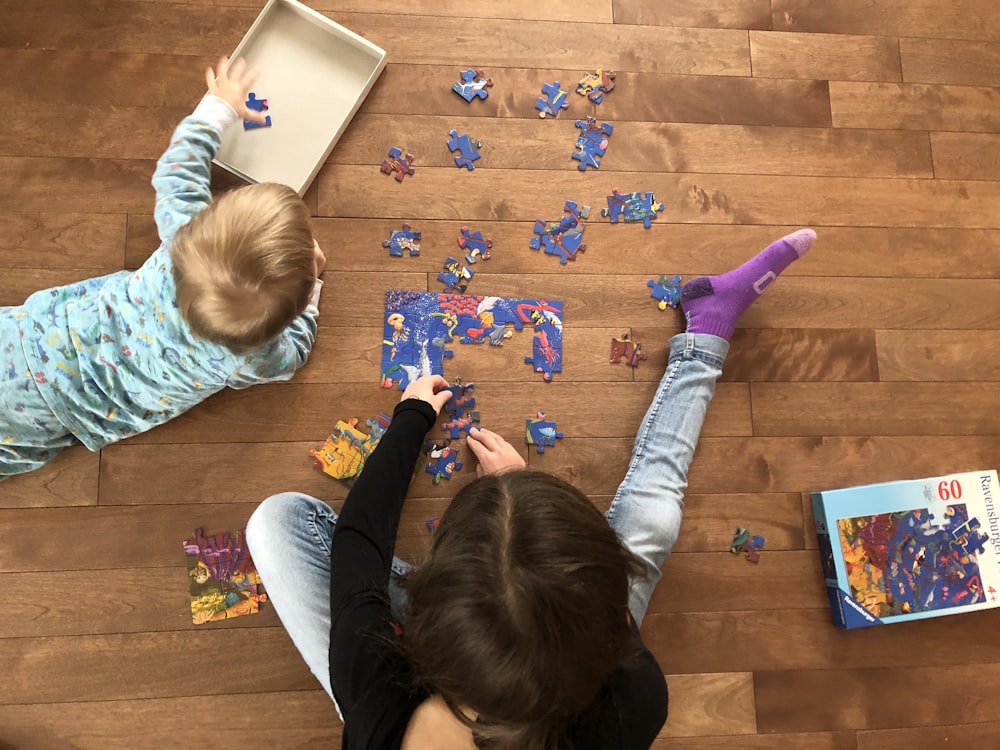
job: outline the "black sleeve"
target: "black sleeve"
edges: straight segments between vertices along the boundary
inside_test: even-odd
[[[330,590],[331,624],[329,662],[331,683],[337,703],[346,716],[359,695],[375,681],[385,684],[385,668],[392,660],[385,659],[384,638],[392,638],[387,588],[401,509],[424,438],[436,420],[434,409],[426,401],[408,399],[397,404],[392,421],[345,500],[331,543],[331,583]]]

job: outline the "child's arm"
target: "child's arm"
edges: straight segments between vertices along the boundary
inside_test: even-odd
[[[160,237],[165,244],[178,228],[206,207],[211,200],[210,181],[211,162],[220,146],[222,133],[241,117],[262,123],[265,115],[248,109],[245,104],[249,92],[257,78],[257,71],[247,71],[243,59],[230,66],[228,59],[222,57],[215,71],[208,69],[205,74],[209,93],[205,95],[192,114],[180,123],[172,136],[170,145],[158,161],[152,180],[156,195],[154,215]]]

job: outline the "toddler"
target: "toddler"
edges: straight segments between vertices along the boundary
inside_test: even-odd
[[[41,467],[66,446],[81,443],[92,451],[165,422],[226,387],[241,388],[274,380],[287,380],[306,361],[316,336],[319,292],[326,259],[313,238],[306,206],[291,187],[265,183],[238,188],[212,201],[209,170],[225,129],[243,118],[262,123],[263,115],[244,106],[256,77],[241,60],[232,65],[223,57],[215,68],[205,71],[209,92],[177,128],[152,177],[156,195],[154,217],[162,244],[136,272],[124,271],[34,293],[21,306],[0,308],[0,479]]]

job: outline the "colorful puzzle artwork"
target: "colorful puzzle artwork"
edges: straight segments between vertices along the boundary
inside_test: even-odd
[[[401,230],[391,230],[390,239],[382,241],[383,247],[389,248],[390,256],[397,257],[402,257],[406,250],[410,256],[419,256],[420,246],[417,242],[422,238],[422,233],[418,231],[414,231],[408,223],[403,223]]]
[[[647,230],[651,227],[651,223],[664,208],[662,203],[656,203],[654,192],[622,192],[617,188],[613,188],[613,194],[607,197],[608,208],[601,210],[602,216],[608,217],[611,223],[617,223],[621,220],[627,222],[642,222]]]
[[[491,258],[491,251],[493,244],[492,239],[484,238],[481,231],[472,232],[468,227],[462,227],[461,232],[462,236],[457,239],[459,247],[466,251],[465,259],[470,265],[476,263],[477,259],[488,260]]]
[[[445,405],[443,410],[447,415],[447,420],[441,425],[441,429],[448,432],[452,439],[458,439],[463,429],[468,437],[469,431],[480,422],[480,413],[474,409],[476,402],[472,393],[474,389],[474,383],[463,383],[461,378],[455,378],[452,385],[445,389],[451,392],[452,396]]]
[[[359,475],[367,459],[374,450],[392,419],[388,415],[380,413],[378,417],[365,421],[371,431],[367,435],[357,428],[358,420],[354,418],[347,421],[340,420],[321,448],[310,451],[315,467],[336,479],[349,480]]]
[[[578,206],[574,201],[567,201],[564,206],[564,217],[558,222],[546,222],[540,219],[536,220],[529,246],[534,250],[542,249],[545,253],[559,257],[561,265],[576,259],[577,254],[586,251],[586,245],[581,242],[586,225],[585,221],[589,216],[590,206]]]
[[[395,290],[389,290],[386,294],[381,375],[381,386],[388,388],[395,386],[402,390],[413,380],[423,375],[434,374],[443,375],[444,359],[454,357],[454,351],[449,347],[455,343],[500,345],[512,335],[512,330],[521,330],[528,324],[534,331],[533,356],[528,358],[536,372],[542,372],[545,380],[550,380],[553,372],[561,372],[563,306],[561,301]]]
[[[647,280],[647,286],[651,289],[650,297],[658,301],[658,307],[661,311],[666,309],[668,306],[676,308],[680,304],[681,298],[681,275],[676,275],[670,277],[661,274],[658,280]]]
[[[240,530],[234,538],[225,532],[211,537],[204,537],[200,528],[195,530],[193,539],[184,541],[183,546],[185,553],[192,621],[196,625],[233,618],[258,612],[261,603],[267,601],[267,596],[258,588],[261,582],[247,547],[244,532]]]
[[[415,171],[412,165],[414,159],[414,155],[408,153],[404,154],[401,148],[393,147],[388,151],[388,158],[384,159],[380,168],[381,173],[393,175],[396,181],[402,182],[406,175],[413,175]]]
[[[589,73],[584,76],[577,85],[576,92],[580,95],[587,96],[589,100],[595,104],[600,104],[603,100],[604,95],[614,90],[615,86],[616,73],[609,70],[599,69],[594,73]]]
[[[530,445],[536,445],[538,454],[543,454],[546,446],[555,446],[555,440],[563,438],[563,433],[557,430],[555,421],[547,420],[544,412],[538,412],[535,419],[526,419],[525,444]]]
[[[433,476],[433,484],[439,484],[443,478],[450,481],[452,475],[461,469],[463,464],[457,460],[459,452],[446,443],[443,445],[432,443],[424,446],[428,454],[428,461],[425,471]]]
[[[837,519],[838,530],[853,600],[877,617],[956,607],[986,601],[977,558],[990,537],[980,531],[981,525],[977,518],[970,519],[964,502],[935,509],[944,516],[940,522],[926,508],[856,517]]]
[[[600,158],[604,156],[609,143],[609,139],[613,131],[613,125],[607,122],[598,125],[595,118],[589,116],[584,119],[576,121],[575,126],[582,131],[578,138],[572,158],[580,162],[577,167],[581,171],[585,171],[588,166],[596,169],[600,167]]]
[[[461,81],[454,83],[451,89],[469,103],[475,98],[484,99],[488,97],[488,89],[493,86],[493,82],[492,78],[486,78],[481,70],[477,70],[471,67],[461,73]]]

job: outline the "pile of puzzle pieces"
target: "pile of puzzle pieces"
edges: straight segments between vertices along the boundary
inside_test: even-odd
[[[589,216],[590,206],[579,207],[574,201],[566,201],[564,208],[564,217],[558,222],[546,222],[540,219],[535,221],[534,234],[529,243],[532,249],[542,249],[545,253],[559,257],[561,265],[576,258],[577,254],[585,251],[586,245],[581,242],[586,225],[585,221]]]
[[[392,419],[381,412],[377,418],[365,420],[371,431],[367,436],[357,428],[358,421],[355,417],[347,421],[339,420],[334,430],[320,449],[311,450],[310,454],[314,459],[315,467],[338,480],[349,480],[359,475],[367,459],[374,450]]]
[[[763,549],[765,541],[763,536],[759,535],[751,535],[747,529],[737,527],[734,537],[730,546],[730,553],[737,554],[743,553],[746,559],[754,563],[759,563],[759,555],[758,550]]]
[[[651,192],[643,193],[639,192],[623,193],[613,187],[613,194],[607,198],[608,208],[601,211],[602,216],[610,218],[611,223],[617,223],[621,220],[628,222],[642,222],[648,230],[651,225],[651,221],[656,218],[658,213],[663,211],[663,204],[655,202],[655,194]]]
[[[589,116],[582,120],[577,120],[575,126],[582,131],[578,138],[572,158],[580,162],[578,169],[584,172],[589,165],[596,169],[600,167],[600,157],[604,156],[609,143],[609,138],[613,131],[613,125],[605,122],[598,126],[595,118]]]

